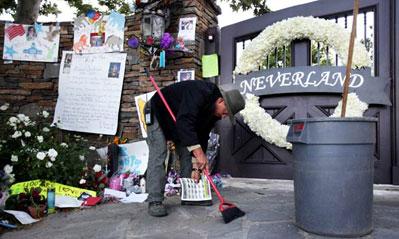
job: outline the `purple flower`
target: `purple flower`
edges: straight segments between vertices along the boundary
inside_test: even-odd
[[[166,32],[167,33],[164,33],[162,37],[160,42],[160,46],[162,49],[166,49],[170,48],[174,41],[174,39],[171,34]]]
[[[135,49],[139,46],[139,40],[135,37],[131,37],[128,41],[128,46]]]

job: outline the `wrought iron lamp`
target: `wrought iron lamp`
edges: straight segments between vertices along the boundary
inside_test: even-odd
[[[165,29],[165,16],[162,10],[160,10],[156,11],[158,12],[145,10],[143,13],[141,26],[142,28],[142,32],[143,42],[144,40],[145,42],[148,37],[152,37],[155,41],[159,41],[164,33]]]

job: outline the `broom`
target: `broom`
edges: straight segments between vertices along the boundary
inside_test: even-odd
[[[220,193],[209,174],[208,170],[205,167],[204,173],[207,179],[211,185],[217,196],[220,202],[219,209],[222,215],[223,219],[225,223],[228,223],[237,218],[241,217],[245,215],[245,212],[244,212],[238,208],[235,204],[228,202],[225,201],[225,200]],[[166,100],[163,95],[158,86],[151,75],[149,78],[154,87],[158,93],[165,106],[173,120],[176,124],[176,119]],[[146,68],[146,72],[148,76],[149,74]]]

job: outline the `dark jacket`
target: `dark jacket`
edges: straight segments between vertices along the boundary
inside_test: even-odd
[[[167,140],[171,140],[184,146],[188,146],[200,144],[203,149],[206,149],[210,131],[214,126],[219,117],[214,116],[215,104],[216,100],[222,96],[217,86],[212,83],[200,80],[190,80],[173,84],[166,87],[161,90],[164,96],[175,116],[177,121],[175,124],[157,92],[151,99],[151,106]]]

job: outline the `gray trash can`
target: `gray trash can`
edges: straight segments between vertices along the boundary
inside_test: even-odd
[[[373,157],[376,133],[376,118],[310,118],[308,119],[297,119],[289,121],[290,128],[286,139],[293,143],[294,169],[295,215],[296,225],[306,231],[322,235],[351,237],[366,235],[372,231],[373,176],[374,168]]]

